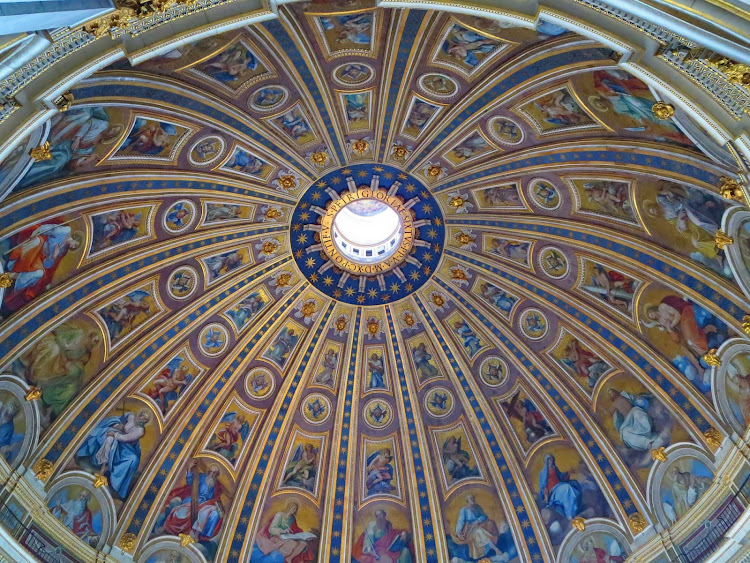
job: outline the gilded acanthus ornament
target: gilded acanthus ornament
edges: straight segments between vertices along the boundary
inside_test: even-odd
[[[34,386],[31,386],[25,396],[26,401],[32,401],[40,399],[42,395],[42,390]]]
[[[715,367],[719,366],[721,364],[721,360],[717,354],[717,349],[710,349],[705,355],[704,353],[703,359],[708,366]]]
[[[103,475],[99,473],[95,473],[94,476],[94,481],[93,483],[95,488],[99,488],[108,484],[108,482],[107,478]]]
[[[124,533],[121,537],[118,543],[119,547],[124,551],[131,554],[135,547],[137,539],[136,535],[132,533]]]
[[[723,176],[720,179],[719,192],[722,197],[729,199],[741,200],[744,194],[738,180]]]
[[[585,520],[584,518],[580,517],[576,517],[571,520],[571,525],[575,528],[580,531],[584,531],[586,527]]]
[[[750,315],[744,315],[742,319],[742,328],[743,332],[747,335],[750,335]]]
[[[713,449],[717,449],[721,446],[724,436],[715,428],[712,427],[704,432],[704,436],[708,445]]]
[[[32,468],[37,479],[43,482],[45,482],[51,477],[53,469],[53,465],[51,461],[45,458],[41,458],[35,462]]]
[[[29,150],[29,155],[33,158],[35,162],[39,162],[48,160],[52,159],[52,155],[50,149],[50,142],[46,140],[43,144],[33,148]]]
[[[667,456],[665,452],[665,447],[660,447],[655,449],[651,450],[651,455],[653,460],[663,462],[667,462]]]
[[[664,120],[672,118],[676,112],[673,105],[660,101],[653,104],[652,109],[653,114],[659,119]]]
[[[404,314],[403,319],[403,320],[406,325],[406,326],[410,327],[414,326],[415,322],[415,321],[414,317],[408,312]]]
[[[734,243],[734,239],[721,230],[717,230],[715,237],[715,245],[719,250],[723,250],[725,247]]]
[[[5,289],[10,288],[13,283],[13,279],[9,273],[5,272],[1,274],[0,275],[0,288]]]
[[[193,537],[192,535],[188,534],[181,533],[179,534],[180,544],[182,547],[186,547],[196,541]]]
[[[74,96],[72,92],[68,91],[63,94],[54,100],[54,104],[57,109],[61,112],[67,111],[70,107],[74,100]]]
[[[636,512],[628,516],[628,522],[632,532],[635,534],[638,534],[642,532],[648,527],[648,523],[644,517],[640,513]]]

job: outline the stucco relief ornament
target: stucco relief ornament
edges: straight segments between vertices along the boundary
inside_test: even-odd
[[[476,235],[474,235],[471,229],[463,229],[455,234],[455,240],[459,246],[463,250],[471,251],[477,247],[476,240]]]
[[[429,293],[429,303],[431,307],[434,311],[443,312],[447,306],[448,300],[443,293],[434,291]]]
[[[118,545],[121,549],[127,553],[132,553],[136,545],[137,540],[137,536],[132,533],[126,533],[121,536]]]
[[[74,100],[74,96],[72,92],[66,92],[55,99],[53,103],[57,109],[61,112],[67,111],[70,107]]]
[[[571,525],[578,530],[582,532],[586,529],[585,519],[579,516],[580,517],[576,517],[571,520]]]
[[[472,275],[467,269],[460,265],[456,264],[457,265],[451,266],[449,270],[451,274],[451,281],[460,287],[468,285]]]
[[[353,140],[348,142],[347,145],[351,152],[356,154],[360,156],[364,156],[370,149],[371,146],[368,138],[367,138]]]
[[[411,331],[416,330],[421,323],[418,319],[414,312],[407,310],[402,313],[401,318],[403,324],[406,328],[403,330],[407,331]]]
[[[53,465],[51,461],[45,458],[41,458],[35,462],[32,468],[37,479],[45,483],[51,476],[53,471]]]
[[[277,222],[281,220],[283,216],[283,211],[280,207],[276,206],[272,206],[264,206],[261,208],[262,218],[262,222]]]
[[[193,543],[197,540],[194,539],[192,535],[188,534],[180,533],[178,536],[180,540],[180,544],[182,547],[186,547]]]
[[[640,513],[636,512],[628,516],[628,522],[632,532],[636,535],[644,531],[648,527],[648,523],[646,519]]]
[[[39,400],[42,395],[42,390],[34,386],[31,386],[25,396],[26,401],[32,401]]]
[[[13,284],[13,280],[9,273],[5,272],[1,274],[0,275],[0,289],[6,289],[12,286]]]
[[[46,141],[45,143],[34,148],[30,149],[29,154],[34,160],[35,162],[39,162],[48,160],[52,159],[52,155],[50,149],[50,142]]]
[[[715,348],[708,351],[703,357],[703,359],[707,365],[713,367],[717,367],[721,364],[721,360],[717,353],[717,349]]]
[[[655,449],[651,450],[651,455],[653,460],[663,462],[667,462],[667,456],[665,451],[665,447],[660,447]]]
[[[281,247],[281,243],[277,239],[271,238],[265,238],[259,243],[255,245],[256,250],[259,250],[262,257],[266,261],[275,257],[277,253]]]
[[[290,289],[293,282],[293,274],[289,271],[283,271],[276,274],[271,278],[270,283],[271,287],[275,289],[275,295],[283,295]]]
[[[453,210],[456,214],[463,213],[468,213],[469,209],[473,209],[474,205],[470,202],[467,195],[459,192],[453,192],[448,195],[448,199],[447,201],[449,208]]]
[[[295,174],[286,170],[282,170],[277,178],[271,182],[272,186],[282,192],[287,193],[295,191],[299,186],[299,180]]]
[[[722,197],[729,199],[742,200],[744,196],[742,188],[737,180],[724,176],[720,177],[719,192]]]
[[[316,299],[308,299],[299,304],[296,309],[295,316],[297,318],[302,318],[304,323],[309,326],[317,316],[319,311],[318,310]]]
[[[664,120],[669,119],[673,117],[675,113],[674,107],[670,104],[660,101],[653,104],[652,109],[653,114],[659,119]]]
[[[715,428],[712,427],[704,432],[704,436],[708,445],[713,449],[718,449],[721,445],[723,441],[724,436]]]
[[[346,315],[342,314],[337,317],[334,322],[333,327],[333,334],[336,336],[345,336],[348,328],[349,320]]]
[[[730,245],[734,243],[734,239],[721,230],[717,230],[715,237],[715,243],[716,247],[720,250],[724,250],[726,246]]]
[[[324,168],[329,159],[329,155],[326,148],[324,148],[307,154],[306,157],[311,163],[317,167]]]
[[[397,160],[404,160],[410,152],[411,147],[407,147],[401,143],[395,143],[391,150],[391,155]]]
[[[742,319],[742,328],[743,332],[747,335],[750,335],[750,315],[744,315]],[[1,284],[0,287],[2,287]]]
[[[381,335],[382,331],[382,325],[380,319],[373,316],[368,318],[366,323],[368,340],[371,340],[377,338]]]
[[[99,473],[95,473],[94,475],[94,479],[93,484],[95,488],[99,488],[108,484],[107,478],[103,475]]]
[[[431,162],[427,162],[422,168],[422,172],[431,182],[435,182],[447,176],[447,171],[439,162],[435,163]]]

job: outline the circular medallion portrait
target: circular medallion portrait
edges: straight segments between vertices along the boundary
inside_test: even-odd
[[[527,309],[519,316],[519,327],[524,335],[531,340],[540,340],[547,334],[549,327],[547,318],[539,309]]]
[[[196,216],[196,206],[191,200],[180,200],[172,205],[164,214],[162,222],[165,229],[171,233],[180,233],[186,231],[192,224]]]
[[[373,429],[380,429],[386,427],[393,419],[393,413],[391,405],[388,402],[381,399],[373,399],[364,406],[363,412],[365,423]]]
[[[490,356],[483,361],[480,366],[480,378],[488,387],[498,387],[504,383],[507,378],[508,372],[507,364],[504,359],[497,356]]]
[[[434,73],[430,73],[420,76],[418,83],[419,87],[422,91],[435,98],[442,99],[448,99],[453,97],[458,93],[459,89],[458,84],[452,79],[444,74]]]
[[[199,345],[202,352],[207,356],[213,357],[222,354],[228,346],[229,336],[227,329],[223,325],[216,323],[212,323],[204,328],[201,333]]]
[[[200,139],[193,144],[189,152],[188,158],[191,164],[198,166],[207,166],[215,162],[223,156],[226,146],[226,142],[222,137],[215,135],[211,135]]]
[[[289,92],[285,87],[277,85],[270,85],[259,88],[251,95],[249,101],[250,108],[257,111],[264,112],[277,109],[284,105],[289,98]]]
[[[310,395],[302,402],[301,409],[302,414],[305,419],[312,424],[320,424],[324,422],[329,418],[331,409],[331,401],[325,396],[318,393],[314,393]]]
[[[562,199],[559,191],[552,183],[545,179],[536,179],[529,182],[528,191],[532,202],[537,206],[546,210],[552,210],[556,209],[560,206]]]
[[[362,63],[345,63],[335,68],[332,74],[334,81],[342,85],[349,86],[361,85],[367,83],[374,77],[375,73],[374,69],[369,65]]]
[[[275,380],[272,373],[267,369],[258,367],[251,370],[245,378],[245,385],[247,393],[253,398],[257,400],[262,400],[268,397],[273,393],[275,386]]]
[[[522,142],[524,138],[524,134],[522,129],[516,122],[504,117],[494,117],[487,123],[487,128],[491,136],[498,142],[509,145],[516,145]]]
[[[191,296],[195,291],[198,285],[198,273],[196,269],[190,266],[180,266],[171,273],[168,283],[168,290],[171,297],[178,300],[184,300]]]
[[[554,279],[560,279],[565,277],[568,273],[570,269],[569,261],[560,249],[553,247],[546,247],[539,253],[539,265],[543,272],[548,276]]]
[[[440,418],[444,417],[451,413],[454,407],[454,397],[448,389],[441,387],[432,388],[425,396],[424,401],[425,408],[433,417]]]

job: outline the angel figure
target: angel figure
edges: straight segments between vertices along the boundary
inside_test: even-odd
[[[318,449],[311,443],[305,443],[297,446],[291,460],[287,463],[282,480],[282,485],[296,487],[300,487],[312,492],[314,491],[317,472]]]
[[[243,413],[231,412],[225,414],[220,421],[220,427],[212,438],[207,448],[208,449],[220,454],[232,463],[236,461],[243,444],[245,443],[248,437],[250,429],[249,425]]]

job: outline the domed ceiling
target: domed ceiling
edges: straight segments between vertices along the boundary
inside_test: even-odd
[[[8,462],[50,468],[46,498],[52,514],[92,548],[135,537],[135,560],[291,562],[314,561],[587,561],[598,550],[621,562],[646,526],[668,527],[684,516],[712,481],[715,437],[744,429],[747,411],[744,355],[720,382],[710,353],[740,332],[746,310],[743,226],[726,250],[716,246],[717,231],[729,231],[737,202],[719,195],[720,179],[737,175],[729,155],[711,160],[705,153],[721,154],[685,115],[660,120],[651,110],[657,99],[644,81],[619,69],[609,49],[545,21],[534,31],[450,13],[314,3],[283,6],[279,19],[198,40],[134,66],[120,62],[76,84],[73,105],[41,127],[2,165],[3,187],[11,189],[0,211],[3,373],[0,400],[19,399],[13,438],[2,437]],[[378,204],[393,208],[404,228],[387,259],[351,260],[332,231],[333,216],[352,201],[360,201],[361,233],[378,230],[364,219]],[[83,489],[88,491],[88,521],[66,516]],[[27,150],[49,141],[49,158],[34,161]],[[690,499],[675,492],[686,473],[693,480]]]

